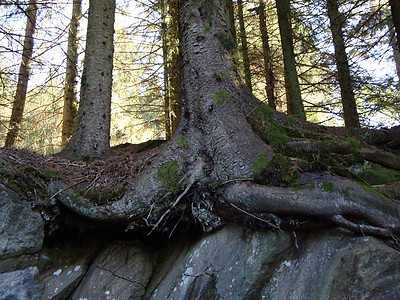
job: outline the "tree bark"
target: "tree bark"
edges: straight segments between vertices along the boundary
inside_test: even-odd
[[[79,23],[82,14],[81,11],[81,4],[82,0],[74,0],[73,3],[72,14],[69,31],[68,40],[66,72],[64,91],[63,119],[62,134],[62,149],[66,146],[72,134],[76,120],[77,110],[77,90],[76,92],[77,80],[78,46]]]
[[[89,11],[84,66],[82,77],[80,97],[81,97],[77,118],[72,136],[67,145],[59,155],[72,159],[76,159],[84,157],[97,157],[106,154],[110,151],[110,141],[111,94],[112,82],[113,56],[113,43],[115,8],[115,0],[105,0],[97,1],[91,0],[89,3]]]
[[[252,90],[251,76],[248,49],[247,39],[245,27],[243,15],[243,4],[242,0],[238,0],[237,3],[238,7],[238,11],[240,30],[241,47],[241,51],[243,59],[244,77],[245,82],[247,87],[251,90]]]
[[[263,0],[260,0],[259,17],[259,21],[262,41],[263,51],[264,64],[266,83],[266,91],[268,99],[268,104],[272,109],[276,110],[276,104],[275,102],[276,98],[274,92],[275,79],[273,73],[271,52],[270,51],[269,40],[266,23],[265,4]]]
[[[163,72],[164,76],[163,80],[164,90],[164,109],[165,125],[166,139],[169,140],[172,136],[171,128],[170,105],[170,94],[169,81],[168,74],[169,76],[168,65],[168,55],[169,49],[167,41],[167,24],[166,17],[167,5],[164,0],[160,0],[161,22],[162,49],[163,57],[163,65],[164,69]]]
[[[360,127],[359,117],[357,111],[356,103],[354,94],[348,61],[345,46],[342,29],[342,18],[339,12],[337,0],[327,0],[328,15],[330,20],[332,36],[335,50],[335,54],[337,69],[338,70],[337,74],[341,92],[341,98],[343,107],[345,126],[348,127]]]
[[[389,0],[389,4],[391,9],[392,15],[392,17],[396,33],[397,42],[397,46],[399,50],[400,48],[400,1],[398,0]]]
[[[283,55],[284,59],[284,66],[286,82],[286,87],[289,94],[288,101],[291,101],[288,104],[289,110],[292,114],[297,116],[303,120],[306,120],[306,118],[302,99],[296,67],[295,56],[294,52],[292,30],[290,22],[290,0],[277,0],[276,3],[278,18],[281,39]]]
[[[170,17],[169,30],[169,34],[170,40],[169,40],[171,56],[171,61],[169,69],[168,67],[170,84],[169,85],[170,89],[170,106],[171,128],[171,137],[176,131],[179,123],[181,111],[181,71],[180,73],[181,65],[181,59],[179,51],[179,39],[180,41],[179,32],[178,7],[178,0],[169,0],[169,13]]]
[[[9,124],[9,130],[6,137],[5,147],[15,147],[17,138],[19,134],[25,105],[30,72],[30,68],[34,43],[34,37],[36,22],[36,17],[38,9],[38,4],[36,0],[30,0],[29,5],[26,11],[27,19],[23,49],[16,91],[14,99],[12,112]]]

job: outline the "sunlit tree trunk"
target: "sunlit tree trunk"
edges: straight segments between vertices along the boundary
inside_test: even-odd
[[[78,50],[78,40],[79,24],[81,16],[81,6],[82,0],[74,0],[73,3],[72,14],[69,31],[67,53],[66,74],[64,90],[63,120],[62,133],[62,147],[64,148],[72,134],[76,120],[77,108],[77,93],[76,89],[77,83],[77,72]]]
[[[304,120],[306,119],[304,108],[302,100],[298,77],[296,67],[295,56],[294,52],[292,30],[290,22],[290,0],[277,0],[276,2],[282,47],[283,54],[284,60],[284,67],[286,79],[286,87],[289,95],[288,100],[288,107],[290,107],[290,112]]]
[[[261,32],[263,50],[264,66],[266,81],[266,91],[268,99],[268,104],[272,109],[276,109],[274,90],[275,81],[272,66],[272,61],[270,49],[269,40],[266,23],[265,4],[263,0],[260,0],[259,17],[260,30]]]
[[[171,129],[170,104],[170,94],[169,83],[168,60],[168,54],[167,31],[167,22],[166,18],[167,4],[164,0],[160,0],[159,4],[161,13],[161,30],[162,42],[163,64],[164,69],[163,71],[164,79],[163,77],[164,93],[164,112],[165,124],[166,140],[170,139],[172,135]]]
[[[38,4],[36,0],[30,0],[27,10],[25,11],[27,18],[22,56],[19,72],[17,86],[13,104],[12,112],[9,124],[9,130],[6,137],[5,147],[11,147],[16,146],[16,141],[20,130],[26,99],[27,90],[30,72],[30,68],[34,43],[34,37],[36,22],[36,17],[38,9]]]
[[[110,148],[110,132],[112,73],[113,65],[113,53],[114,49],[113,44],[114,28],[115,6],[115,0],[90,0],[84,65],[81,84],[80,103],[77,118],[72,136],[67,145],[61,153],[62,156],[75,159],[85,157],[95,157],[103,155],[109,152]]]
[[[241,47],[241,51],[243,59],[244,75],[244,79],[247,87],[251,90],[252,90],[251,77],[250,66],[248,50],[247,38],[246,33],[243,15],[243,4],[242,0],[238,0],[237,3],[238,7],[238,11],[240,30]]]
[[[346,52],[342,29],[342,19],[338,9],[338,5],[337,0],[327,0],[328,15],[330,20],[332,34],[335,51],[335,56],[338,73],[338,79],[341,92],[341,96],[344,114],[345,127],[360,127],[359,118],[357,110],[350,72],[348,60]]]
[[[171,60],[170,65],[168,69],[169,75],[170,103],[171,135],[173,135],[177,129],[179,123],[181,111],[181,59],[179,51],[179,28],[178,11],[179,7],[178,4],[178,0],[169,0],[169,13],[170,17],[169,30],[169,51],[171,56]]]

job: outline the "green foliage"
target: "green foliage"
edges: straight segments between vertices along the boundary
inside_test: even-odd
[[[221,105],[225,103],[230,97],[228,93],[224,90],[220,90],[213,93],[214,97],[214,103],[217,105]]]
[[[165,188],[172,191],[177,191],[180,189],[180,185],[179,181],[180,179],[179,168],[179,164],[177,160],[172,160],[164,163],[159,166],[157,172],[157,177],[158,181],[165,185]]]

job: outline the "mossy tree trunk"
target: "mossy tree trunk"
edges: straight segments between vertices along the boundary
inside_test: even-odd
[[[289,110],[292,114],[297,116],[303,120],[307,120],[304,109],[296,66],[292,30],[290,21],[291,19],[290,4],[290,0],[277,0],[276,3],[281,40],[284,62],[285,81],[287,93],[289,94],[287,98]]]
[[[69,31],[68,40],[66,73],[63,99],[64,97],[63,112],[62,139],[62,147],[64,148],[67,144],[72,134],[76,120],[77,110],[77,93],[76,89],[77,85],[77,74],[78,52],[78,38],[80,18],[82,14],[81,12],[82,0],[74,0],[73,3],[72,14]]]
[[[38,2],[35,0],[30,0],[27,10],[25,12],[27,18],[24,41],[21,62],[19,71],[16,91],[14,99],[11,117],[10,116],[9,129],[6,138],[5,147],[11,147],[16,146],[16,142],[19,134],[26,100],[26,97],[30,72],[30,68],[34,43],[34,36],[36,24],[36,17],[38,9]]]
[[[341,95],[341,99],[343,107],[345,127],[360,127],[359,118],[356,105],[355,97],[352,85],[352,80],[350,72],[350,69],[346,52],[344,39],[342,30],[343,18],[339,11],[337,0],[327,0],[327,8],[333,40],[337,70],[337,75],[340,87]]]
[[[139,225],[146,227],[151,231],[167,224],[170,217],[181,217],[185,214],[208,231],[219,227],[225,222],[237,222],[248,216],[275,228],[286,226],[292,229],[322,221],[328,224],[340,226],[363,233],[389,237],[400,233],[400,221],[398,215],[398,202],[389,198],[367,186],[346,177],[348,167],[344,162],[344,157],[352,157],[349,164],[367,159],[400,170],[400,159],[396,154],[367,146],[366,141],[398,149],[399,130],[383,132],[370,130],[346,131],[354,138],[334,139],[335,130],[314,125],[272,110],[255,98],[240,80],[232,58],[235,48],[229,20],[227,0],[181,0],[179,6],[182,64],[182,113],[178,128],[171,140],[158,149],[157,155],[130,180],[123,196],[115,201],[100,205],[73,193],[70,188],[61,182],[53,182],[50,187],[58,200],[74,211],[86,217],[104,221],[117,220],[131,224],[129,228]],[[360,137],[366,142],[358,141],[353,137]],[[339,129],[337,135],[344,136]],[[338,160],[346,165],[338,165]]]
[[[78,114],[74,129],[72,136],[67,145],[59,155],[73,159],[85,157],[95,157],[107,154],[110,150],[110,128],[111,106],[112,73],[113,65],[113,54],[114,48],[113,44],[115,9],[115,0],[91,0],[89,3],[89,11],[84,66],[81,83],[80,100]]]

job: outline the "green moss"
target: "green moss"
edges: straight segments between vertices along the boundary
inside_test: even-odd
[[[216,35],[216,36],[220,42],[223,49],[224,50],[229,51],[233,50],[237,48],[237,42],[230,34],[220,33]]]
[[[327,192],[331,193],[334,192],[335,187],[334,186],[332,182],[323,182],[322,184],[322,188]]]
[[[284,128],[281,126],[273,123],[269,123],[268,130],[266,134],[267,139],[270,145],[275,149],[281,149],[290,139],[286,134]]]
[[[217,72],[215,73],[215,77],[217,80],[221,80],[224,79],[226,76],[226,74],[222,72]]]
[[[78,206],[82,206],[82,196],[78,193],[71,195],[70,198],[71,202],[75,205]]]
[[[397,182],[400,181],[400,171],[395,170],[384,167],[378,164],[366,162],[361,166],[351,168],[357,173],[357,174],[361,179],[372,185],[378,185]]]
[[[176,142],[178,146],[178,147],[183,148],[188,148],[188,138],[186,136],[182,135],[181,135],[177,137]]]
[[[362,147],[361,143],[357,140],[353,138],[349,137],[344,137],[344,140],[348,141],[352,146],[355,150],[359,151]]]
[[[271,121],[273,117],[273,112],[271,108],[264,104],[260,104],[257,108],[257,113],[258,117],[265,121]]]
[[[344,189],[340,192],[346,197],[349,198],[351,196],[350,191],[354,189],[350,187],[348,187]]]
[[[265,153],[260,153],[262,154],[258,155],[254,162],[252,166],[252,169],[257,173],[259,173],[265,168],[269,161],[268,160],[268,155]]]
[[[228,94],[225,90],[220,90],[213,93],[214,95],[214,103],[218,105],[222,105],[223,104],[230,98]]]
[[[177,160],[172,160],[164,163],[159,166],[157,172],[157,177],[158,181],[165,185],[165,187],[169,190],[176,191],[180,189],[179,178],[180,178],[179,173],[179,164]]]
[[[57,180],[61,178],[61,177],[60,173],[59,173],[55,171],[50,170],[46,170],[42,172],[43,177],[47,180]]]

